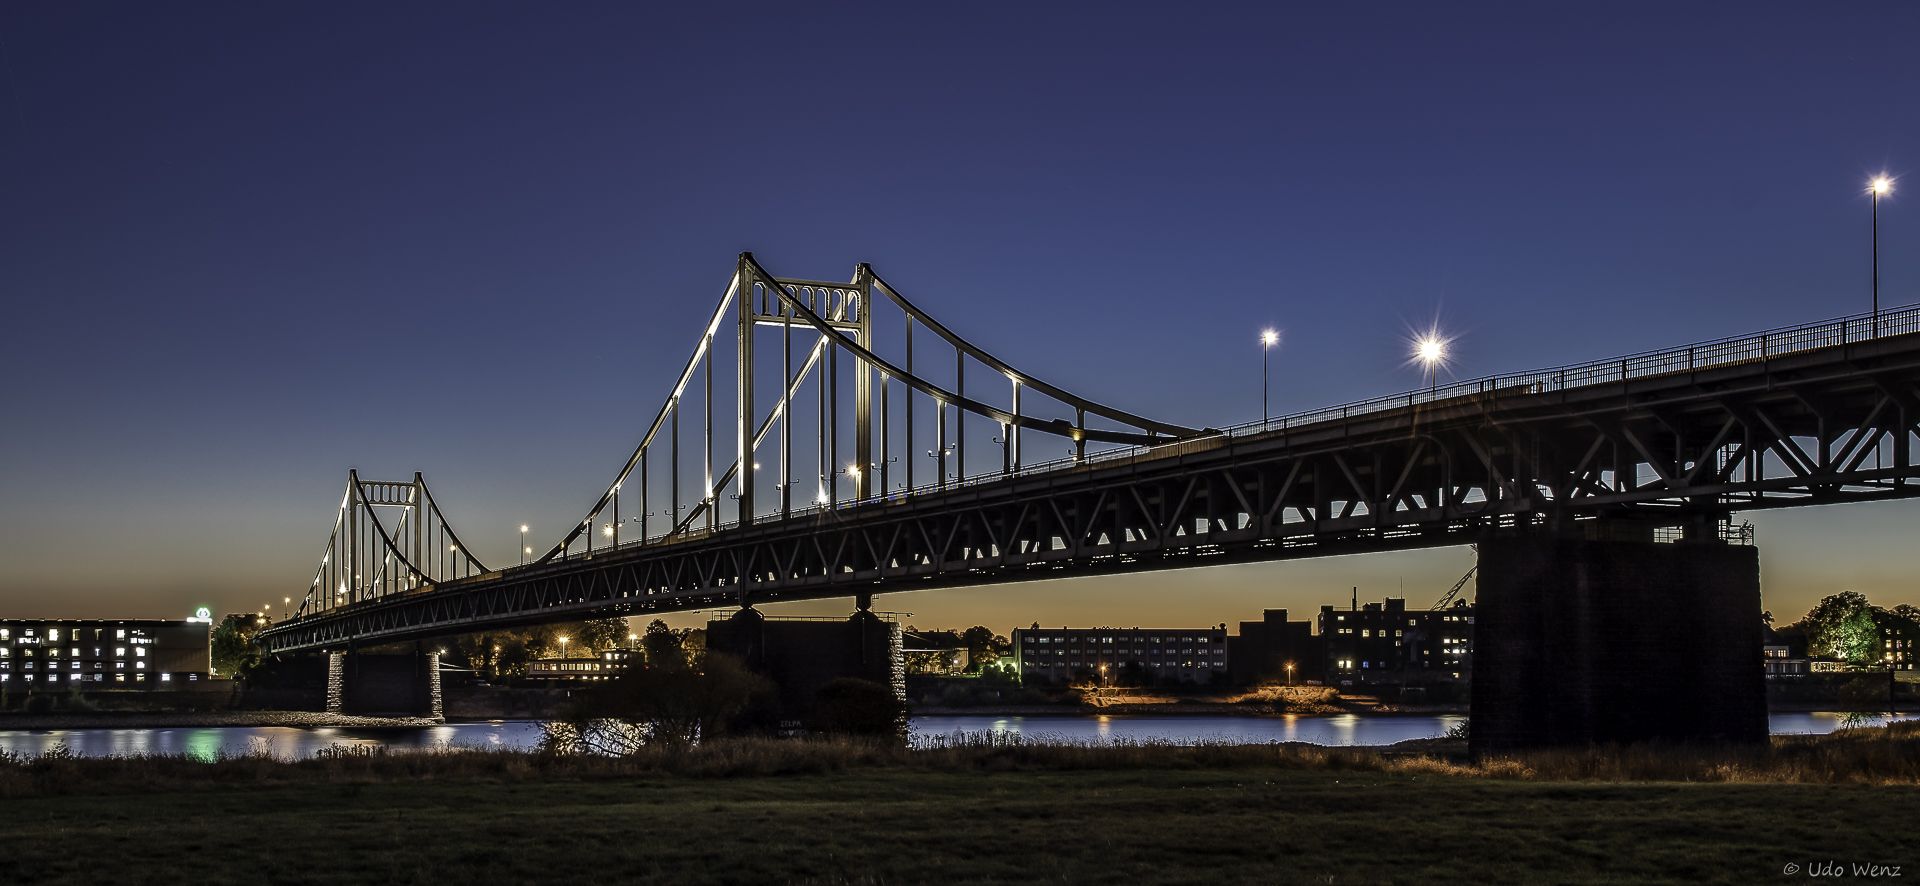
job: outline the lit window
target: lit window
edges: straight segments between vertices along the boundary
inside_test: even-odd
[[[48,634],[47,639],[50,641],[57,641],[59,637],[59,628],[48,629]]]
[[[159,676],[160,681],[165,682],[170,682],[170,673],[161,673]]]
[[[116,639],[124,639],[126,636],[126,632],[123,628],[119,630],[116,630]]]
[[[144,657],[146,651],[144,647],[137,647],[135,650],[136,655],[140,657]]]
[[[144,669],[145,662],[141,661],[142,662],[136,662],[136,668],[140,669]]]
[[[115,655],[120,657],[124,657],[126,653],[125,647],[115,647]]]

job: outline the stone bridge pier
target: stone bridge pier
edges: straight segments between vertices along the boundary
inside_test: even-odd
[[[853,677],[890,687],[898,697],[904,698],[905,690],[901,627],[896,621],[884,620],[866,608],[869,597],[861,596],[862,608],[848,619],[787,618],[769,617],[747,607],[725,620],[707,622],[707,648],[738,656],[752,669],[768,677],[775,686],[772,713],[777,719],[776,729],[784,735],[814,727],[813,708],[816,693],[834,678]]]
[[[387,654],[349,652],[329,654],[326,705],[326,712],[364,716],[443,718],[438,654],[426,652]]]
[[[1557,537],[1495,537],[1480,544],[1469,750],[1475,759],[1511,750],[1630,742],[1763,743],[1768,739],[1757,548],[1708,540],[1666,543]]]

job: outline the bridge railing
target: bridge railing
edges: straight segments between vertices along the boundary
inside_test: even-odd
[[[1758,362],[1802,351],[1920,331],[1920,304],[1849,316],[1619,357],[1539,370],[1487,376],[1229,426],[1216,435],[1171,442],[1157,446],[1124,446],[1022,466],[1021,470],[918,485],[860,499],[792,509],[792,518],[807,518],[825,512],[1053,472],[1144,457],[1166,457],[1174,447],[1211,445],[1214,440],[1303,427],[1426,403],[1491,392],[1542,393],[1595,384]],[[644,540],[622,541],[620,549],[670,540],[664,532]],[[675,539],[705,536],[705,529],[678,534]],[[737,527],[736,521],[717,524],[715,532]],[[756,522],[771,522],[780,518],[768,517]]]
[[[1286,429],[1469,395],[1508,391],[1538,393],[1596,384],[1758,362],[1792,353],[1920,331],[1920,305],[1911,305],[1879,312],[1856,315],[1619,357],[1539,370],[1489,376],[1231,426],[1224,432],[1236,436]]]

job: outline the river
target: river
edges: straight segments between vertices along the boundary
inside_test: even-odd
[[[283,758],[304,758],[332,745],[386,746],[402,750],[442,748],[532,748],[541,736],[537,721],[505,720],[398,729],[248,727],[93,729],[0,731],[0,752],[33,756],[62,745],[83,756],[151,754],[185,754],[201,758],[261,751]],[[1032,738],[1071,741],[1142,741],[1258,743],[1296,741],[1329,746],[1384,745],[1404,740],[1438,736],[1467,719],[1464,715],[1414,716],[1364,716],[1354,715],[1255,717],[1209,716],[974,716],[922,716],[912,721],[917,742],[958,732],[1004,732]],[[1773,734],[1825,734],[1839,727],[1843,715],[1826,713],[1781,713],[1769,717]]]

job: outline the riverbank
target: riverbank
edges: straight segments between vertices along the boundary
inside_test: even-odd
[[[107,712],[29,714],[21,713],[0,714],[0,730],[148,729],[163,728],[274,727],[309,728],[417,728],[442,724],[442,720],[434,718],[407,718],[369,717],[317,712],[279,711],[143,712]]]
[[[383,882],[489,884],[553,882],[878,884],[1047,882],[1212,883],[1762,883],[1812,859],[1910,866],[1909,823],[1920,814],[1912,731],[1881,729],[1832,738],[1777,739],[1768,748],[1545,752],[1473,767],[1427,755],[1284,746],[1086,746],[984,741],[918,751],[851,742],[737,741],[631,759],[552,757],[510,752],[344,753],[297,763],[245,756],[203,764],[182,758],[91,760],[59,757],[0,765],[0,830],[9,834],[10,875],[24,883],[118,882],[136,857],[143,879],[214,884]]]

